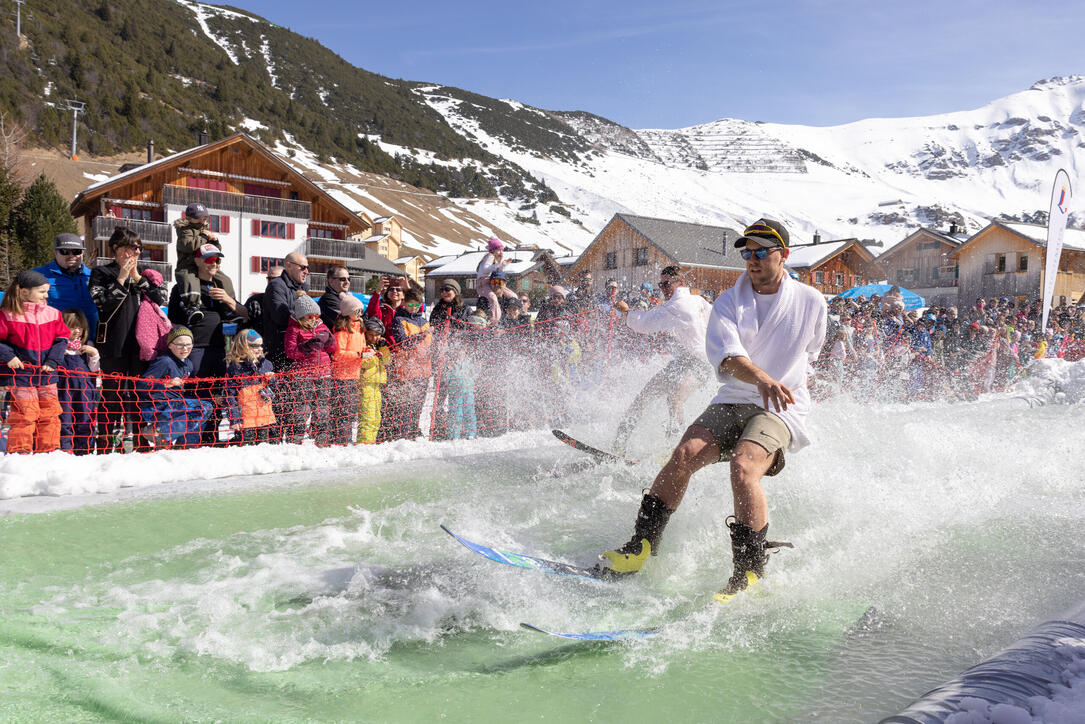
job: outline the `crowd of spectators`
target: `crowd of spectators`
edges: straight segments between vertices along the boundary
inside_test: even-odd
[[[331,266],[321,297],[310,296],[306,256],[294,252],[268,271],[266,290],[240,303],[222,269],[223,251],[207,228],[207,210],[194,203],[177,226],[178,242],[191,254],[169,295],[161,274],[139,265],[143,243],[129,228],[117,227],[107,243],[113,261],[90,270],[83,262],[84,242],[72,233],[57,236],[53,263],[19,273],[6,292],[0,310],[0,364],[5,365],[7,453],[47,452],[58,449],[77,454],[141,451],[177,447],[313,442],[322,446],[419,438],[458,439],[565,422],[573,409],[577,388],[601,381],[611,360],[667,353],[668,341],[632,334],[612,310],[619,301],[642,310],[660,303],[650,282],[624,292],[613,278],[597,288],[590,272],[582,272],[566,287],[555,283],[533,314],[531,299],[509,288],[500,241],[492,239],[475,288],[483,290],[474,306],[465,303],[459,281],[442,280],[431,308],[405,277],[382,277],[366,308],[350,291],[350,270]],[[1063,299],[1052,311],[1047,330],[1041,330],[1040,301],[1019,305],[1008,299],[979,300],[962,314],[952,306],[909,311],[893,289],[883,297],[832,300],[828,334],[815,377],[818,395],[848,390],[863,398],[911,399],[977,393],[1009,384],[1034,357],[1085,357],[1085,308],[1073,308]]]

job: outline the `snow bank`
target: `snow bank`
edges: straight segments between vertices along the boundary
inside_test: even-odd
[[[116,454],[97,456],[74,456],[61,452],[33,455],[7,455],[0,459],[0,499],[45,495],[58,496],[113,492],[121,488],[137,488],[177,482],[294,471],[358,467],[409,460],[456,457],[469,454],[494,452],[556,443],[546,430],[506,434],[498,438],[433,442],[424,440],[391,442],[379,445],[319,448],[310,442],[302,445],[275,445],[159,451],[143,454]]]

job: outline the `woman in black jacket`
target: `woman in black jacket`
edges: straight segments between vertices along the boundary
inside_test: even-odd
[[[139,412],[130,381],[117,379],[114,375],[139,377],[147,365],[140,360],[140,348],[135,335],[136,321],[143,293],[154,303],[162,306],[166,301],[166,289],[161,276],[153,272],[150,279],[139,270],[138,263],[143,248],[139,235],[125,227],[117,227],[108,241],[114,259],[111,263],[92,269],[89,283],[91,297],[100,312],[96,342],[101,358],[101,369],[105,374],[102,381],[102,401],[98,413],[99,452],[108,452],[112,442],[109,438],[113,431],[125,418],[138,429]],[[136,449],[150,449],[142,439],[136,439]]]

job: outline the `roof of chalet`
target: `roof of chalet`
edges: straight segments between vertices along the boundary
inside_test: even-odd
[[[1042,248],[1046,248],[1047,240],[1047,226],[1045,225],[1003,221],[995,220],[972,236],[949,255],[957,256],[976,239],[990,229],[996,227],[1002,228]],[[1067,228],[1064,233],[1063,240],[1064,247],[1078,251],[1085,251],[1085,230],[1071,229]]]
[[[955,248],[965,243],[969,237],[965,234],[957,234],[953,235],[946,233],[927,227],[921,227],[913,232],[878,256],[879,260],[883,260],[901,250],[914,239],[923,233],[934,237],[948,244]]]
[[[604,230],[616,219],[620,219],[648,242],[679,264],[695,266],[738,269],[745,269],[745,265],[732,241],[742,235],[740,231],[726,227],[618,213],[611,220],[589,245],[588,249],[601,238]]]
[[[348,269],[386,274],[395,276],[402,275],[403,271],[392,262],[382,255],[367,253],[365,259],[351,259],[346,261],[345,265]]]
[[[329,206],[336,208],[352,220],[351,225],[358,224],[353,230],[359,232],[372,227],[372,223],[368,216],[360,216],[329,194],[288,163],[244,132],[238,132],[213,142],[183,150],[110,177],[90,185],[76,195],[69,207],[71,214],[77,217],[83,215],[81,209],[95,199],[116,187],[190,158],[195,158],[211,151],[237,143],[244,143],[258,152],[269,162],[281,168],[293,182],[325,200]]]
[[[832,240],[811,245],[805,245],[792,248],[786,262],[786,266],[793,269],[808,269],[816,267],[824,263],[850,247],[861,249],[868,263],[874,259],[874,255],[855,238]]]
[[[435,274],[439,276],[470,276],[475,274],[481,260],[489,252],[483,251],[469,251],[456,256],[441,257],[421,267],[429,274]],[[521,274],[530,270],[537,262],[537,250],[520,250],[518,251],[506,251],[505,257],[514,260],[504,268],[508,274]]]

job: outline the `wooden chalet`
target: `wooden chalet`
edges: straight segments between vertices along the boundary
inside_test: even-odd
[[[279,157],[245,133],[238,133],[143,164],[90,186],[78,194],[69,206],[74,217],[83,219],[90,265],[111,261],[106,242],[117,226],[128,226],[141,236],[145,249],[142,265],[157,268],[171,285],[176,257],[172,222],[181,217],[189,203],[202,202],[211,214],[211,228],[218,233],[224,253],[223,271],[230,276],[241,299],[266,288],[265,273],[270,266],[279,265],[289,252],[300,252],[308,258],[311,271],[309,285],[314,294],[323,290],[327,268],[339,264],[350,267],[366,263],[366,243],[361,240],[372,235],[374,222],[364,214],[355,214]],[[352,280],[352,291],[364,291],[364,279]]]
[[[824,295],[835,296],[852,287],[863,285],[879,277],[873,254],[855,238],[825,241],[821,242],[819,236],[815,235],[813,244],[792,247],[785,265],[798,275],[799,280],[816,288]]]
[[[682,268],[694,293],[708,290],[714,295],[732,286],[745,269],[745,265],[733,243],[742,233],[730,228],[620,213],[614,215],[566,273],[565,279],[573,286],[581,271],[591,271],[596,291],[601,291],[608,278],[616,279],[622,291],[633,291],[646,281],[657,284],[661,270],[668,265],[677,265]]]
[[[931,305],[948,306],[958,305],[958,262],[950,254],[964,243],[968,236],[958,233],[956,225],[951,225],[948,234],[924,227],[917,230],[876,258],[888,283],[902,286],[920,295]]]
[[[1046,256],[1047,227],[1042,225],[999,221],[993,221],[949,254],[959,265],[959,304],[970,307],[979,297],[986,299],[1005,297],[1021,302],[1039,299],[1042,294]],[[1063,295],[1071,302],[1079,303],[1085,293],[1085,231],[1067,229],[1053,296],[1055,305]]]

